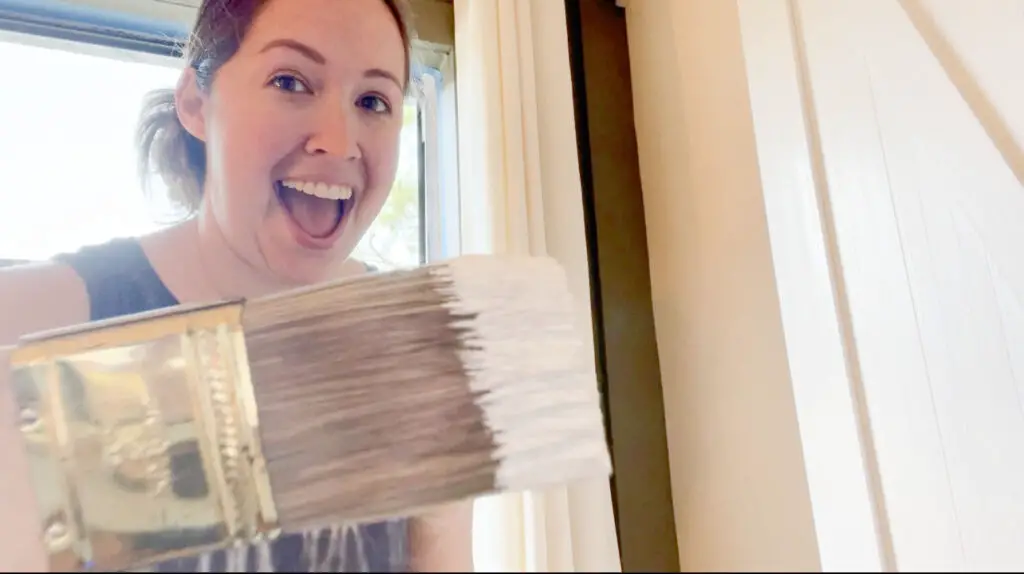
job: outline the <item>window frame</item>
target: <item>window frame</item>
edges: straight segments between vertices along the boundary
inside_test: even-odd
[[[140,13],[101,8],[82,1],[74,4],[57,3],[52,0],[0,0],[0,29],[36,38],[37,42],[47,38],[58,41],[60,49],[68,49],[78,45],[105,48],[104,55],[110,54],[111,50],[162,57],[166,59],[181,57],[183,41],[188,35],[188,28],[180,21],[144,16]]]
[[[457,144],[457,116],[454,53],[448,52],[439,67],[424,67],[418,75],[422,97],[421,112],[423,119],[421,130],[423,145],[421,158],[424,174],[421,209],[423,214],[425,259],[428,263],[458,256],[461,252]]]

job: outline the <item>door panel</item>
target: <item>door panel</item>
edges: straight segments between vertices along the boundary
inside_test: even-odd
[[[1024,195],[1021,183],[1024,131],[1024,79],[1019,62],[1024,53],[1024,3],[1014,0],[907,0],[797,0],[794,4],[796,44],[805,65],[806,105],[820,145],[826,194],[835,231],[834,259],[848,300],[853,350],[863,387],[881,487],[879,501],[890,532],[896,566],[901,570],[944,568],[1010,569],[1024,566],[1024,399],[1024,312]]]

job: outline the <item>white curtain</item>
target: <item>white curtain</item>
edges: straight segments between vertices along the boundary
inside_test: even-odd
[[[591,333],[589,281],[564,3],[557,0],[454,0],[456,45],[461,240],[463,253],[493,253],[510,252],[551,255],[565,267],[576,299],[581,332]],[[477,572],[621,571],[608,479],[599,479],[545,491],[489,497],[476,502],[474,553]]]

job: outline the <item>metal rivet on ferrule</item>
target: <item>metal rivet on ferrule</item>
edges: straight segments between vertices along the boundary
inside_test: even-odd
[[[62,522],[54,522],[45,530],[45,540],[48,547],[52,550],[65,548],[70,545],[71,538],[71,534],[66,525]]]
[[[23,408],[20,413],[22,423],[29,423],[29,424],[38,420],[38,413],[34,409],[28,408]]]
[[[164,479],[160,479],[150,493],[152,497],[157,497],[163,495],[167,490],[170,486],[170,480],[165,478]]]
[[[24,431],[32,430],[35,427],[41,422],[38,414],[34,409],[28,408],[20,410],[19,417],[19,426]]]

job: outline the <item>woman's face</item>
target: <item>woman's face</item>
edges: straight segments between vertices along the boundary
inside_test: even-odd
[[[232,249],[250,264],[291,285],[324,280],[340,267],[382,208],[395,178],[402,120],[406,53],[397,23],[382,0],[272,0],[258,15],[236,54],[216,74],[209,93],[201,96],[202,135],[207,145],[207,179],[204,200],[204,216],[212,216]]]

